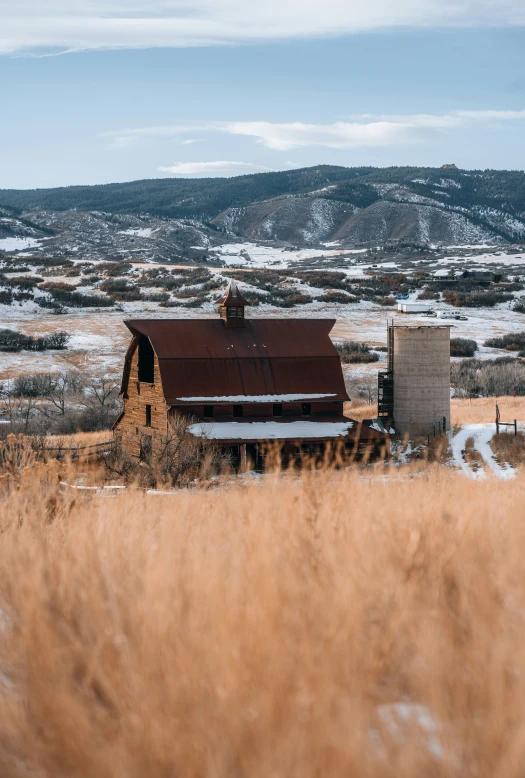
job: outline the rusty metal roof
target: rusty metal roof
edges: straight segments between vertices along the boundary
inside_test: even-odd
[[[215,303],[215,305],[237,307],[248,306],[249,304],[247,300],[241,294],[234,280],[231,280],[225,292]]]
[[[216,434],[211,437],[221,444],[233,444],[293,440],[311,443],[318,442],[347,443],[351,442],[368,443],[379,443],[387,441],[390,435],[374,429],[363,423],[341,415],[332,415],[324,417],[308,417],[308,419],[292,417],[288,418],[273,419],[269,422],[259,417],[245,417],[241,420],[215,420],[211,423],[195,423],[195,428],[204,428],[202,433],[207,434],[206,428],[211,427]],[[349,428],[344,434],[337,435],[327,434],[326,429],[326,421],[329,425],[348,424]],[[294,437],[294,426],[304,421],[313,428],[318,426],[318,433],[314,434],[313,430],[309,432],[307,436],[299,432]],[[272,434],[265,439],[262,429],[266,424],[272,428]],[[254,434],[250,437],[249,428],[253,424]],[[275,432],[278,427],[282,428],[282,436]],[[235,426],[239,427],[239,436],[235,434]],[[223,426],[226,432],[220,431]],[[198,431],[192,433],[199,435]]]
[[[348,400],[340,360],[329,334],[335,323],[334,319],[254,319],[246,321],[246,329],[227,329],[221,319],[146,319],[125,321],[133,335],[144,335],[148,337],[158,357],[164,394],[168,404],[175,404],[179,398],[199,396],[316,393],[333,395],[333,400]]]

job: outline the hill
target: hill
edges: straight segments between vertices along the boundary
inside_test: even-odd
[[[13,214],[31,220],[33,211],[59,212],[72,210],[135,215],[148,214],[159,219],[190,219],[215,230],[254,240],[279,240],[304,245],[334,240],[357,244],[377,241],[402,240],[449,243],[488,242],[515,242],[525,238],[525,173],[521,171],[467,171],[454,168],[433,168],[397,167],[387,168],[318,166],[296,170],[249,175],[226,179],[157,179],[105,185],[28,190],[0,190],[0,206],[13,208]]]

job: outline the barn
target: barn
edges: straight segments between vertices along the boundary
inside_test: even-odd
[[[186,415],[191,435],[210,439],[229,451],[235,464],[243,468],[249,463],[260,468],[269,443],[278,444],[284,453],[292,456],[302,452],[321,453],[328,443],[337,443],[352,450],[378,448],[385,442],[385,434],[344,416],[343,403],[349,400],[338,354],[329,336],[335,323],[334,319],[245,318],[247,304],[233,280],[218,302],[219,316],[214,319],[138,319],[124,322],[133,336],[125,359],[121,391],[124,407],[114,429],[125,447],[137,457],[146,457],[156,439],[169,435],[175,416]]]

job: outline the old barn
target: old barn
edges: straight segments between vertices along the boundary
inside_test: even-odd
[[[212,439],[231,452],[234,463],[243,466],[248,462],[260,467],[268,442],[278,443],[286,454],[293,455],[299,452],[321,452],[327,443],[340,443],[347,447],[379,447],[385,440],[384,434],[345,417],[342,404],[349,400],[338,354],[330,338],[330,333],[335,323],[334,319],[246,319],[244,310],[248,304],[233,281],[218,302],[219,316],[215,319],[143,319],[125,321],[133,337],[125,359],[121,392],[125,407],[114,428],[124,444],[136,457],[147,456],[156,438],[169,435],[173,418],[177,414],[188,416],[191,435]]]

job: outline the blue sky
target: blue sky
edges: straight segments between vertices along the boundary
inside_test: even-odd
[[[149,0],[87,1],[20,0],[16,5],[0,0],[0,73],[2,117],[0,124],[0,189],[101,183],[170,176],[229,175],[319,164],[358,165],[439,165],[451,161],[464,168],[525,168],[525,3],[512,0],[437,2],[433,0],[324,0],[268,0],[262,9],[250,0]]]

